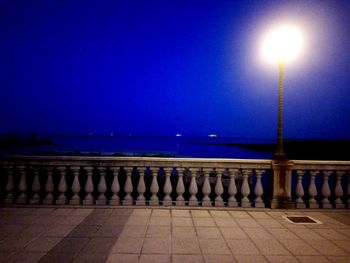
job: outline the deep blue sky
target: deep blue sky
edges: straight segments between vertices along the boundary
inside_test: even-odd
[[[307,47],[298,60],[286,66],[285,89],[284,136],[291,138],[350,138],[350,1],[232,1],[228,0],[196,1],[187,0],[143,1],[2,1],[0,3],[0,131],[67,133],[98,133],[172,135],[179,133],[186,135],[205,135],[216,132],[219,136],[246,137],[274,137],[276,133],[278,67],[261,61],[259,53],[259,40],[264,31],[276,23],[287,21],[298,24],[305,32]]]

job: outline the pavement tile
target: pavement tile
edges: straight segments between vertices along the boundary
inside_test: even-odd
[[[138,260],[139,256],[134,254],[110,254],[107,259],[106,263],[138,263]]]
[[[319,253],[313,248],[304,241],[299,239],[298,240],[286,239],[283,239],[279,240],[293,255],[318,255]]]
[[[262,228],[246,228],[244,230],[252,240],[259,239],[274,239],[274,237],[268,232]]]
[[[107,259],[107,255],[105,254],[80,254],[76,257],[74,258],[73,263],[98,263],[105,262]]]
[[[330,255],[339,256],[345,256],[349,255],[346,251],[340,248],[330,241],[326,240],[313,240],[308,242],[312,247],[319,251],[319,254],[323,255],[332,256]]]
[[[232,263],[236,262],[232,255],[204,255],[205,262],[208,263],[219,263],[217,262],[224,263]]]
[[[137,209],[135,208],[131,214],[132,217],[149,217],[151,215],[152,211],[152,209]]]
[[[349,263],[350,261],[350,256],[333,256],[327,259],[331,260],[330,261],[330,262],[337,263]]]
[[[89,254],[97,254],[101,253],[106,254],[107,254],[107,256],[111,249],[117,241],[116,238],[92,238],[87,244],[81,251],[80,253]]]
[[[55,225],[44,233],[43,232],[42,236],[51,237],[64,237],[68,235],[75,227],[74,225]]]
[[[193,223],[192,218],[188,217],[172,217],[172,226],[193,226]]]
[[[142,249],[142,254],[170,254],[171,246],[171,239],[168,235],[168,237],[158,238],[153,237],[151,238],[145,238]]]
[[[216,226],[215,221],[211,218],[207,217],[209,218],[203,217],[193,217],[194,224],[196,227],[207,226],[213,227]]]
[[[261,228],[261,227],[254,219],[250,218],[239,218],[235,219],[237,223],[238,223],[240,227],[249,228]]]
[[[87,216],[91,214],[95,209],[91,208],[76,208],[78,209],[73,209],[72,213],[70,213],[70,215],[77,216]]]
[[[268,262],[264,256],[260,256],[254,255],[255,256],[247,255],[243,255],[245,256],[239,255],[235,255],[234,258],[235,258],[237,263],[268,263]]]
[[[167,226],[149,226],[147,230],[146,237],[169,237],[171,234],[171,227]]]
[[[118,237],[123,230],[123,228],[122,226],[106,225],[102,225],[93,236],[94,237]]]
[[[155,217],[168,217],[172,216],[170,214],[170,210],[166,209],[152,209],[152,215],[150,216]]]
[[[220,229],[222,234],[225,239],[247,239],[249,238],[245,232],[240,228],[236,227],[229,228],[225,227],[221,227]]]
[[[66,252],[56,253],[50,252],[42,257],[38,262],[41,263],[71,263],[77,255],[77,253],[71,252]]]
[[[207,210],[191,210],[192,217],[195,218],[199,217],[210,218],[211,216]]]
[[[202,255],[173,255],[171,256],[172,260],[171,263],[204,263],[204,259],[203,259]]]
[[[53,211],[52,211],[51,215],[58,216],[68,216],[73,214],[74,210],[75,209],[67,208],[57,208]]]
[[[292,229],[289,229],[293,232],[298,236],[303,239],[306,240],[314,240],[312,241],[321,240],[325,240],[325,238],[315,232],[314,230],[306,228],[298,229],[300,228],[296,228]]]
[[[139,263],[151,263],[149,262],[156,263],[169,263],[170,261],[170,255],[147,255],[143,254],[140,256]]]
[[[139,254],[141,250],[143,244],[144,238],[139,238],[123,237],[119,237],[118,241],[117,242],[114,246],[111,251],[111,253],[122,253],[135,254]]]
[[[280,262],[287,263],[299,263],[299,261],[293,256],[289,256],[269,255],[265,255],[269,263],[282,263]]]
[[[122,216],[111,216],[102,220],[101,224],[105,225],[118,226],[124,226],[126,221],[129,219],[129,216],[124,216],[124,215]]]
[[[226,242],[222,239],[203,239],[199,238],[199,243],[201,250],[203,254],[216,254],[223,255],[227,254],[230,255],[231,253],[230,249],[227,247]]]
[[[350,227],[348,228],[336,228],[335,230],[343,235],[347,236],[349,240],[350,238]]]
[[[320,235],[329,240],[335,240],[350,241],[350,239],[346,236],[332,229],[314,229],[314,233],[315,232]]]
[[[187,217],[185,218],[191,217],[190,210],[182,210],[178,209],[174,209],[170,211],[172,212],[171,213],[173,218],[176,217]]]
[[[328,263],[333,262],[327,259],[327,258],[323,256],[316,255],[314,256],[297,256],[297,259],[302,263],[316,263],[314,262],[321,263]]]
[[[257,222],[261,225],[266,228],[282,228],[283,226],[276,220],[269,218],[271,219],[256,219]]]
[[[214,220],[216,224],[220,227],[237,227],[238,225],[233,218],[228,218],[214,217]]]
[[[82,223],[84,220],[85,222],[85,216],[65,216],[67,217],[62,217],[62,220],[59,221],[58,224],[67,225],[78,225]],[[89,221],[86,221],[86,225],[88,222]]]
[[[201,254],[200,248],[199,247],[199,243],[197,238],[183,237],[184,238],[172,237],[172,251],[171,249],[172,254]]]
[[[14,251],[18,251],[24,249],[25,246],[31,241],[35,239],[36,238],[30,237],[9,237],[5,239],[3,239],[0,243],[0,250],[1,252]]]
[[[147,217],[134,217],[130,216],[126,222],[125,225],[131,225],[135,226],[146,225],[149,223],[149,218]]]
[[[226,211],[219,211],[215,210],[211,210],[209,211],[212,216],[212,217],[217,218],[230,218],[230,219],[232,218],[228,212]]]
[[[17,252],[9,251],[0,251],[0,262],[7,262],[7,259],[11,256],[15,254]]]
[[[236,219],[237,218],[242,218],[240,219],[247,218],[251,218],[251,217],[247,212],[243,211],[228,211],[231,216]]]
[[[49,254],[54,253],[77,253],[88,243],[89,239],[87,238],[81,238],[67,237],[62,240],[53,248],[52,249]]]
[[[172,227],[172,237],[176,237],[180,238],[184,237],[185,238],[196,238],[196,231],[194,227]]]
[[[268,230],[275,238],[280,239],[301,239],[293,233],[293,232],[285,228],[272,228]]]
[[[156,226],[171,226],[171,217],[151,217],[150,221],[149,222],[150,227],[151,225]]]
[[[12,263],[24,263],[22,262],[29,263],[35,263],[39,261],[45,254],[46,253],[41,252],[20,252],[18,253],[17,253],[8,258],[5,262]]]
[[[51,237],[41,237],[36,239],[31,242],[25,247],[25,251],[28,252],[47,252],[53,248],[60,240],[61,242],[61,238]]]
[[[94,236],[97,231],[98,231],[101,226],[99,225],[78,225],[77,227],[72,230],[69,234],[69,237],[90,237]]]
[[[350,241],[333,241],[333,243],[337,245],[339,247],[348,252],[350,256]]]
[[[119,238],[123,238],[128,237],[134,238],[145,237],[147,228],[146,224],[145,226],[135,226],[129,225],[131,226],[125,226],[119,236]]]
[[[290,255],[290,252],[283,247],[277,240],[271,239],[253,239],[253,241],[263,254],[264,255]]]
[[[240,239],[235,240],[231,239],[230,240],[226,240],[228,245],[229,246],[231,250],[233,255],[261,255],[261,253],[254,244],[253,242],[247,239]]]
[[[0,225],[0,239],[2,239],[8,237],[19,235],[26,227],[27,226],[21,225]]]
[[[222,238],[221,232],[220,232],[219,228],[215,227],[196,227],[198,237],[201,239],[217,239]]]
[[[271,217],[268,213],[264,212],[257,211],[257,212],[254,211],[250,211],[248,212],[250,216],[256,219],[271,219]]]

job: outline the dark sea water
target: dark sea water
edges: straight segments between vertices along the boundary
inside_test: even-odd
[[[272,155],[272,151],[259,151],[241,148],[231,144],[258,143],[271,143],[271,140],[257,139],[228,138],[220,137],[215,138],[203,137],[195,137],[157,136],[137,136],[101,135],[44,135],[27,135],[27,139],[17,135],[14,140],[25,142],[36,142],[34,143],[17,143],[16,146],[1,150],[2,154],[8,153],[13,154],[46,155],[76,155],[137,156],[153,156],[176,157],[215,158],[232,158],[255,159],[271,159]]]

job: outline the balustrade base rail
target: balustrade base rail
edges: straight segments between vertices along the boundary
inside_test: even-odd
[[[169,158],[124,157],[84,157],[11,156],[0,158],[0,199],[3,204],[62,205],[74,205],[89,206],[93,205],[128,206],[151,206],[228,207],[259,208],[270,207],[274,208],[273,203],[283,199],[287,200],[297,208],[350,208],[350,182],[349,178],[350,162],[324,161],[289,161],[287,165],[268,160]]]

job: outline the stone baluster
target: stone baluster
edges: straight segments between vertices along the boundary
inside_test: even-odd
[[[126,181],[124,186],[124,190],[126,194],[122,203],[124,204],[122,205],[132,205],[133,203],[133,199],[131,195],[133,188],[131,176],[132,176],[133,168],[131,167],[127,167],[125,168],[126,174]]]
[[[18,166],[18,168],[20,171],[20,182],[18,188],[19,192],[20,190],[20,195],[17,197],[16,202],[16,203],[21,204],[25,204],[27,201],[27,186],[26,173],[25,166],[21,165],[22,166]]]
[[[85,195],[83,202],[83,205],[93,205],[94,203],[94,199],[92,195],[94,188],[92,177],[94,168],[90,166],[86,166],[88,167],[84,167],[84,169],[86,172],[87,178],[84,189],[86,193],[86,197]]]
[[[319,206],[315,198],[317,195],[317,189],[315,184],[315,180],[316,176],[319,172],[320,171],[310,171],[310,183],[308,191],[308,193],[310,197],[308,201],[309,207],[310,208],[319,208]]]
[[[5,189],[7,193],[2,203],[9,204],[13,203],[14,197],[13,192],[14,188],[13,175],[13,166],[6,166],[6,168],[8,176],[6,185],[6,189]]]
[[[223,170],[221,169],[217,169],[216,172],[216,179],[215,192],[216,196],[214,204],[218,207],[223,207],[224,205],[224,204],[223,200],[222,195],[224,191],[222,182],[222,178]]]
[[[40,184],[39,175],[39,169],[37,167],[33,167],[34,179],[32,184],[32,188],[33,194],[30,200],[29,201],[30,204],[39,204],[40,202],[40,197],[39,193],[41,188]]]
[[[254,190],[254,192],[256,196],[255,201],[254,199],[254,204],[256,208],[264,208],[265,206],[265,205],[261,197],[262,196],[264,192],[263,193],[263,188],[261,178],[262,180],[262,175],[264,172],[264,170],[255,170],[256,178],[256,182]]]
[[[196,195],[198,191],[198,189],[196,179],[196,174],[197,174],[195,170],[193,169],[191,172],[191,179],[190,184],[189,191],[191,195],[189,199],[189,206],[198,206],[198,198],[197,200]]]
[[[157,180],[158,172],[157,168],[153,168],[151,172],[152,172],[152,181],[151,185],[150,190],[152,194],[152,195],[149,202],[150,205],[155,206],[159,205],[159,199],[157,195],[157,194],[159,190],[158,182]]]
[[[65,177],[66,175],[66,167],[62,166],[57,167],[57,168],[59,171],[60,175],[60,179],[58,187],[59,195],[55,202],[55,203],[59,205],[63,205],[67,203],[67,198],[65,194],[67,190],[67,186]]]
[[[141,167],[139,170],[139,179],[137,187],[138,196],[136,201],[136,205],[146,205],[146,200],[144,194],[146,191],[146,187],[144,179],[145,175],[146,172],[144,167]]]
[[[336,171],[336,176],[335,193],[336,198],[335,203],[335,208],[345,208],[345,206],[341,198],[343,197],[343,191],[341,183],[341,179],[342,177],[345,173],[345,171]]]
[[[73,170],[73,175],[74,177],[71,189],[73,193],[73,195],[70,201],[68,202],[72,205],[79,205],[80,203],[80,198],[79,193],[81,189],[79,179],[80,167],[71,167],[72,172]]]
[[[238,203],[235,197],[235,196],[237,193],[237,189],[235,181],[235,174],[239,171],[236,169],[232,169],[234,170],[229,171],[230,177],[230,182],[228,187],[228,191],[230,198],[229,196],[228,202],[228,206],[231,207],[237,207],[238,205]]]
[[[120,191],[119,176],[119,169],[116,167],[114,167],[113,172],[113,180],[111,188],[112,194],[113,194],[109,202],[110,205],[116,206],[120,205],[120,199],[118,195],[119,191]]]
[[[204,181],[202,189],[202,192],[204,196],[202,200],[202,206],[211,206],[212,204],[211,200],[210,199],[209,195],[211,192],[211,188],[209,180],[210,173],[212,170],[207,168],[205,169],[203,169],[204,175]]]
[[[242,170],[243,177],[243,181],[241,189],[242,198],[241,201],[241,205],[244,209],[245,208],[251,207],[251,203],[248,197],[250,193],[250,189],[248,181],[250,171],[246,170]]]
[[[325,208],[332,208],[332,205],[329,200],[329,195],[330,197],[331,193],[329,185],[329,177],[332,173],[332,171],[323,171],[323,177],[322,194],[323,197],[322,202],[322,207]]]
[[[297,175],[297,179],[296,192],[296,198],[297,196],[296,203],[296,208],[302,208],[300,209],[306,208],[306,206],[304,201],[302,198],[304,195],[304,190],[303,186],[302,181],[304,175],[304,171],[302,170],[298,170],[296,171]]]
[[[106,172],[106,168],[104,167],[98,167],[100,177],[98,185],[98,191],[99,195],[96,201],[96,205],[105,205],[107,204],[107,200],[105,194],[105,193],[107,189],[105,178]]]
[[[172,187],[170,179],[171,174],[173,170],[172,168],[164,168],[166,178],[165,183],[163,189],[163,191],[165,195],[163,202],[164,207],[165,206],[169,206],[172,205],[172,199],[170,195],[172,191]]]
[[[47,180],[45,186],[45,190],[47,194],[43,200],[43,204],[49,205],[53,204],[54,198],[53,194],[52,194],[54,190],[53,175],[53,169],[52,167],[48,167],[46,168],[47,174]]]
[[[176,201],[176,205],[179,206],[184,206],[185,204],[185,200],[183,196],[183,195],[185,191],[184,182],[183,183],[184,168],[176,168],[177,172],[178,178],[176,189],[177,196]]]

